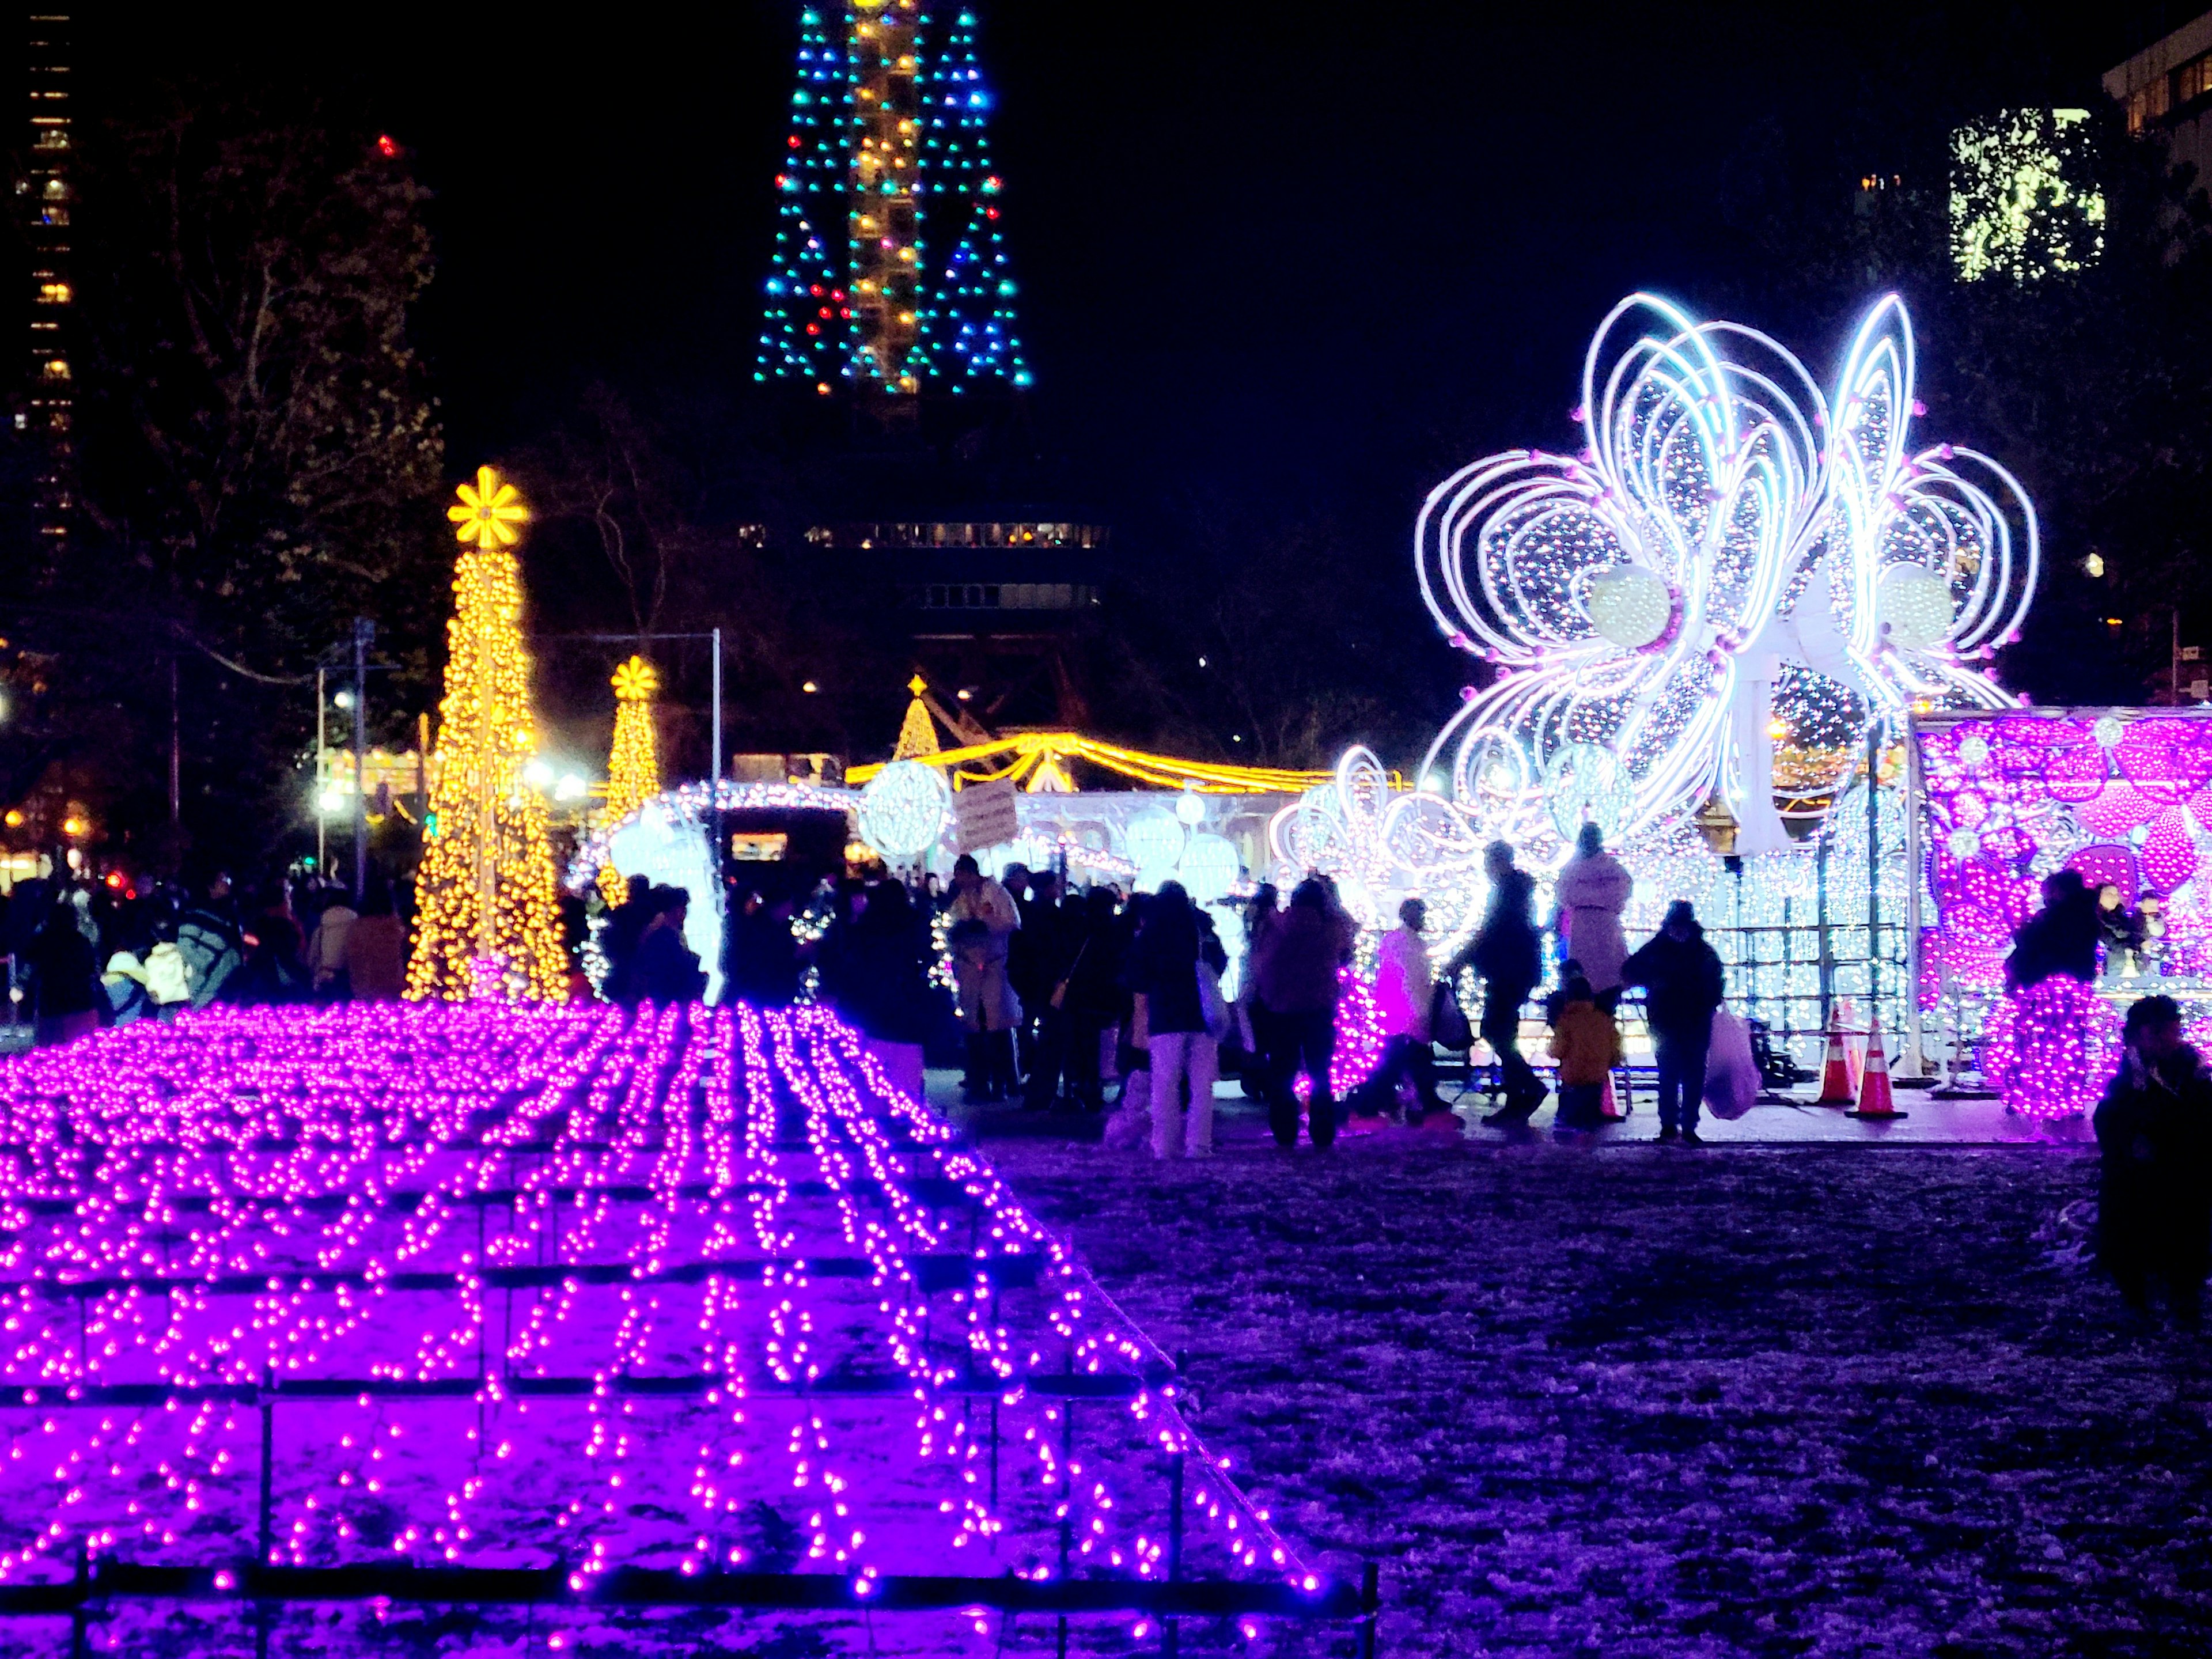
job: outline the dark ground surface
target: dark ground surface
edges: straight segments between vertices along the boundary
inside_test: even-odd
[[[2094,1156],[2065,1146],[1718,1149],[1464,1145],[1399,1132],[1288,1155],[1231,1132],[1212,1163],[1176,1165],[1050,1140],[994,1142],[989,1155],[1050,1226],[1066,1230],[1102,1284],[1188,1373],[1198,1427],[1309,1558],[1353,1577],[1363,1558],[1382,1563],[1382,1654],[1998,1655],[2212,1653],[2212,1343],[2142,1326],[2079,1255]],[[1311,1651],[1349,1650],[1341,1634],[1314,1638]]]

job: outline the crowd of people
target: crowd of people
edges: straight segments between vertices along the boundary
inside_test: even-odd
[[[10,959],[13,992],[42,1043],[70,1040],[102,1024],[118,1024],[216,1003],[255,1004],[398,999],[404,988],[409,932],[392,885],[374,874],[361,895],[313,875],[288,875],[249,895],[238,892],[228,872],[216,870],[189,888],[154,884],[143,891],[80,881],[26,880],[0,897],[0,956]]]

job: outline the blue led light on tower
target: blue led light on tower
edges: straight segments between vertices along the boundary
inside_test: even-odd
[[[842,5],[808,4],[802,12],[791,124],[777,182],[778,228],[764,294],[755,380],[804,380],[824,396],[843,386],[872,398],[906,398],[933,386],[962,391],[981,380],[1024,388],[1032,383],[1016,331],[1015,292],[1000,224],[1004,183],[992,163],[987,118],[992,100],[976,60],[976,15],[971,7],[934,17],[920,0],[845,0]]]

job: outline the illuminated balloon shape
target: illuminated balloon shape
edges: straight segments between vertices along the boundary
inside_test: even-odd
[[[1595,823],[1608,840],[1616,837],[1634,805],[1634,790],[1611,753],[1592,744],[1571,744],[1555,751],[1547,765],[1543,787],[1551,822],[1563,841],[1572,841],[1584,823]]]
[[[1492,664],[1495,675],[1439,733],[1421,769],[1449,775],[1453,796],[1486,831],[1516,839],[1548,831],[1545,778],[1560,750],[1588,744],[1613,755],[1633,799],[1619,832],[1631,839],[1720,793],[1755,850],[1784,850],[1773,804],[1771,734],[1778,728],[1802,747],[1844,747],[1863,736],[1868,717],[1913,704],[2002,706],[2012,701],[1972,665],[2016,629],[2034,588],[2038,554],[2033,510],[2016,483],[1984,456],[1944,446],[1911,454],[1904,445],[1913,404],[1911,334],[1901,302],[1890,295],[1873,308],[1847,354],[1832,422],[1828,402],[1800,361],[1769,337],[1730,322],[1698,323],[1665,301],[1638,294],[1607,314],[1584,360],[1579,455],[1511,450],[1466,467],[1431,492],[1416,526],[1418,569],[1425,603],[1449,640]]]
[[[1938,575],[1918,563],[1905,562],[1892,565],[1883,571],[1878,587],[1879,612],[1889,643],[1906,649],[1923,652],[1942,643],[1954,621],[1954,603],[1949,586]]]
[[[1663,580],[1639,565],[1622,564],[1599,570],[1589,578],[1583,607],[1598,635],[1626,650],[1642,650],[1660,640],[1666,632],[1674,613],[1674,595]]]
[[[1226,896],[1237,882],[1241,864],[1234,844],[1220,836],[1203,832],[1192,836],[1182,854],[1176,872],[1193,901],[1201,905],[1213,903]]]
[[[890,762],[862,789],[858,823],[863,841],[890,859],[906,859],[920,855],[935,846],[951,817],[951,793],[939,769],[913,759]]]
[[[1133,819],[1126,829],[1124,843],[1127,857],[1138,866],[1137,886],[1142,890],[1155,890],[1163,882],[1172,878],[1186,840],[1185,828],[1170,812],[1152,810]]]

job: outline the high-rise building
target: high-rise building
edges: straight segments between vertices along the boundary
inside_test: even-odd
[[[70,320],[76,301],[70,267],[70,220],[73,204],[70,70],[66,64],[70,17],[62,15],[34,14],[31,16],[28,61],[29,129],[28,162],[17,185],[30,258],[30,387],[18,424],[36,434],[40,446],[33,503],[38,529],[58,545],[69,532],[75,478]]]
[[[2140,135],[2163,137],[2172,164],[2190,163],[2196,168],[2196,188],[2212,186],[2212,11],[2169,32],[2103,76],[2106,92],[2124,106],[2129,131]]]
[[[776,179],[779,209],[755,379],[804,382],[823,398],[845,391],[874,401],[1028,386],[1031,379],[1016,333],[1015,283],[999,226],[1005,190],[991,156],[988,121],[992,100],[977,63],[975,10],[955,2],[939,9],[929,0],[815,0],[804,7],[790,128]]]

